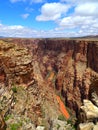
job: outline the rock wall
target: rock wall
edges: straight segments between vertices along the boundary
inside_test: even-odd
[[[15,44],[11,41],[12,42],[6,42],[2,40],[0,42],[0,83],[4,83],[8,85],[12,84],[13,83],[21,84],[23,83],[27,83],[31,81],[33,77],[33,73],[32,58],[32,54],[31,56],[27,48],[24,47],[20,45]]]
[[[38,54],[38,58],[40,62],[40,68],[43,74],[43,76],[47,76],[47,73],[54,71],[56,72],[55,82],[55,86],[57,89],[57,90],[61,92],[65,99],[65,102],[67,106],[77,111],[81,104],[83,100],[84,99],[88,99],[89,92],[89,88],[92,81],[94,79],[98,76],[98,43],[97,41],[77,40],[64,40],[50,39],[46,39],[43,41],[39,41],[38,47],[39,46]]]
[[[55,88],[56,88],[57,92],[62,94],[65,100],[65,104],[70,108],[75,109],[73,110],[78,111],[78,109],[81,105],[83,99],[88,99],[89,92],[89,88],[92,81],[94,79],[98,76],[98,41],[80,40],[49,39],[4,39],[0,41],[0,82],[4,82],[8,83],[8,85],[11,83],[26,84],[30,83],[33,79],[38,80],[37,78],[42,77],[44,80],[48,85],[48,87]],[[48,78],[52,72],[53,76],[54,74],[53,78]],[[41,70],[36,72],[36,67],[37,69]],[[32,69],[34,69],[35,67],[35,71]],[[36,66],[37,63],[37,67]]]

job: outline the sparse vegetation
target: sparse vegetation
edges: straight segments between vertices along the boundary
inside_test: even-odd
[[[17,93],[17,87],[15,85],[13,88],[12,86],[12,91],[15,93]]]
[[[17,123],[12,124],[10,126],[10,130],[17,130],[19,128],[19,124]]]
[[[60,126],[61,125],[57,124],[57,130],[59,130]]]
[[[76,118],[77,117],[71,116],[70,119],[67,120],[67,124],[70,124],[72,128],[71,130],[76,130],[75,126]]]
[[[58,120],[66,121],[65,117],[63,115],[59,115],[58,118]]]
[[[9,114],[5,116],[4,119],[6,121],[10,119],[11,117],[12,119],[12,115],[10,114]]]
[[[18,128],[22,126],[22,122],[18,122],[20,123],[14,123],[10,125],[10,130],[18,130]]]

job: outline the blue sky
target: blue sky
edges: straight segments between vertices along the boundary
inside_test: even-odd
[[[0,36],[11,37],[72,37],[90,35],[97,35],[98,33],[98,0],[0,0]]]

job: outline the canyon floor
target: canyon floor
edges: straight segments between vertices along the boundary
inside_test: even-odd
[[[98,39],[65,39],[64,38],[60,39],[55,38],[53,39],[34,39],[12,38],[1,38],[0,41],[0,130],[98,130]]]

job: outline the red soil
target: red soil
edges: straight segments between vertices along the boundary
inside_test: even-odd
[[[67,119],[71,118],[70,117],[70,116],[67,110],[66,109],[66,108],[64,104],[61,100],[59,96],[56,95],[56,97],[60,107],[60,110],[62,113],[66,118]]]

